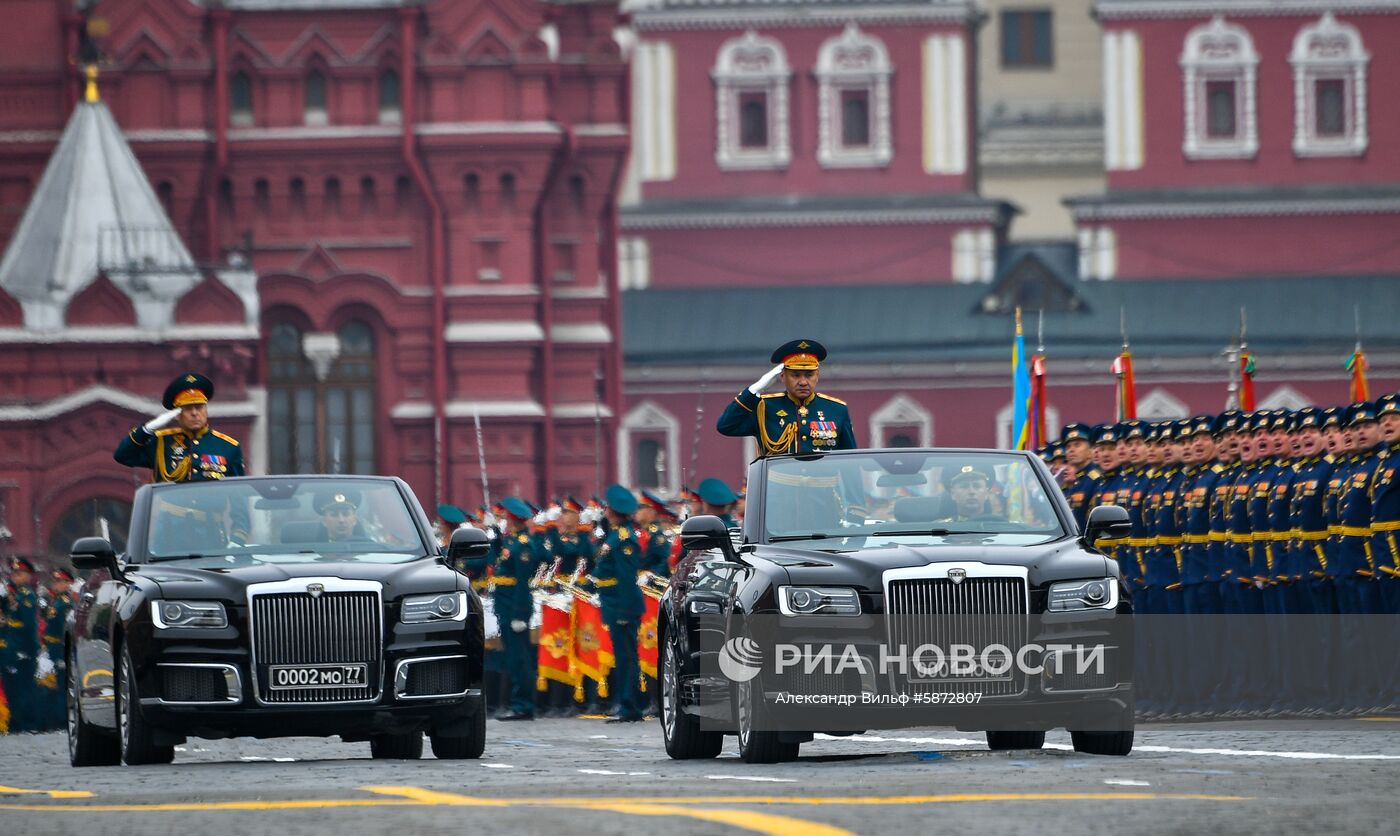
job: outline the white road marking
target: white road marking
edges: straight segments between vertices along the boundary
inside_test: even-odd
[[[646,772],[637,772],[617,771],[601,769],[595,769],[581,768],[576,771],[582,774],[612,776],[627,776],[631,777],[642,776],[647,776],[652,773]]]
[[[603,735],[599,734],[600,735],[590,735],[588,739],[607,739],[608,737],[607,735]]]
[[[757,782],[786,783],[795,783],[797,779],[757,776],[723,775],[708,775],[706,779],[715,780],[731,780]]]
[[[499,763],[481,763],[480,765],[485,768],[500,769],[507,769],[516,768],[512,765]]]
[[[1117,786],[1144,787],[1150,786],[1150,782],[1130,779],[1107,779],[1103,781],[1106,785]]]
[[[286,763],[295,762],[296,758],[286,757],[273,757],[251,756],[241,756],[240,760],[246,762],[269,762]]]
[[[1304,752],[1215,748],[1176,747],[1159,745],[1136,744],[1133,752],[1152,753],[1173,753],[1238,757],[1259,757],[1304,760],[1389,761],[1400,761],[1400,755],[1384,754],[1345,754],[1318,752]],[[870,735],[836,736],[817,734],[815,739],[833,741],[846,740],[865,743],[900,743],[942,746],[985,746],[985,741],[967,738],[893,737],[883,737]],[[1058,751],[1074,751],[1071,744],[1046,742],[1043,748]]]

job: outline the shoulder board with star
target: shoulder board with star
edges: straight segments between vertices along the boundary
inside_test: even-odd
[[[769,399],[785,397],[787,393],[773,393],[765,394],[760,396],[761,399]]]
[[[183,428],[177,427],[172,428],[168,428],[157,430],[155,434],[158,437],[168,437],[172,435],[183,433]]]
[[[824,393],[818,393],[817,397],[845,406],[849,405],[843,400]]]
[[[1092,468],[1085,473],[1089,478],[1097,480],[1103,478],[1103,472],[1096,468]]]
[[[1323,460],[1330,464],[1334,464],[1337,460],[1330,452],[1323,457]]]
[[[239,446],[240,443],[235,438],[216,430],[211,429],[209,433],[235,446]]]
[[[1222,473],[1226,470],[1225,466],[1219,463],[1214,463],[1211,468],[1211,472],[1218,474]]]

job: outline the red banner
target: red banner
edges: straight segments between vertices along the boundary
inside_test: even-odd
[[[1256,402],[1254,382],[1255,364],[1252,354],[1245,352],[1240,355],[1240,376],[1239,407],[1242,411],[1251,412],[1256,409]]]
[[[571,613],[547,603],[542,608],[542,622],[539,632],[537,690],[545,690],[550,680],[573,686],[577,686],[577,675],[573,668],[573,633]]]
[[[574,662],[578,677],[574,699],[582,701],[582,678],[592,679],[597,685],[599,697],[608,697],[607,677],[615,662],[611,637],[603,621],[600,607],[584,598],[576,597],[574,607]]]
[[[640,669],[644,675],[653,678],[657,677],[658,663],[658,645],[657,641],[658,629],[659,600],[650,595],[644,595],[645,609],[638,636],[638,655]],[[643,680],[643,689],[645,689],[645,680]]]

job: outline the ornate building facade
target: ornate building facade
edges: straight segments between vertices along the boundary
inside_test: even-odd
[[[59,137],[86,114],[75,56],[89,42],[100,55],[101,112],[114,121],[103,145],[80,148],[70,164],[80,172],[95,153],[131,157],[153,204],[145,214],[81,214],[94,196],[77,192],[71,200],[96,240],[93,259],[65,273],[62,265],[26,263],[0,291],[0,331],[11,346],[1,362],[0,499],[12,549],[42,549],[62,539],[57,520],[113,518],[136,478],[110,461],[110,449],[126,428],[158,409],[158,391],[179,370],[208,368],[219,388],[211,420],[245,439],[254,472],[386,472],[404,476],[424,501],[475,505],[486,483],[494,494],[591,493],[607,472],[621,392],[615,230],[628,141],[626,60],[614,36],[617,4],[435,0],[99,0],[81,10],[58,0],[17,0],[0,44],[0,246],[14,245],[22,216],[42,198],[41,172],[65,159]],[[130,280],[108,256],[141,239],[146,227],[185,277],[162,284]],[[144,295],[164,295],[165,319],[149,314]],[[138,186],[119,181],[118,202]],[[74,456],[75,426],[86,429]]]

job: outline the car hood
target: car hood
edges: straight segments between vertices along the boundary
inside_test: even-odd
[[[1058,580],[1114,576],[1118,574],[1116,565],[1099,553],[1087,551],[1074,538],[1031,546],[960,545],[920,546],[898,545],[840,553],[773,546],[760,547],[753,555],[782,567],[787,573],[791,583],[838,583],[857,586],[871,592],[879,592],[883,590],[882,575],[887,570],[941,564],[960,564],[972,569],[972,563],[1026,567],[1032,587]]]
[[[246,601],[248,585],[306,578],[330,578],[377,581],[384,585],[384,600],[391,600],[406,594],[433,593],[467,588],[457,572],[430,557],[406,563],[380,564],[357,562],[322,562],[307,564],[264,564],[255,566],[226,568],[200,568],[181,566],[176,562],[144,564],[139,567],[139,575],[157,584],[163,598],[221,599],[236,603]]]

